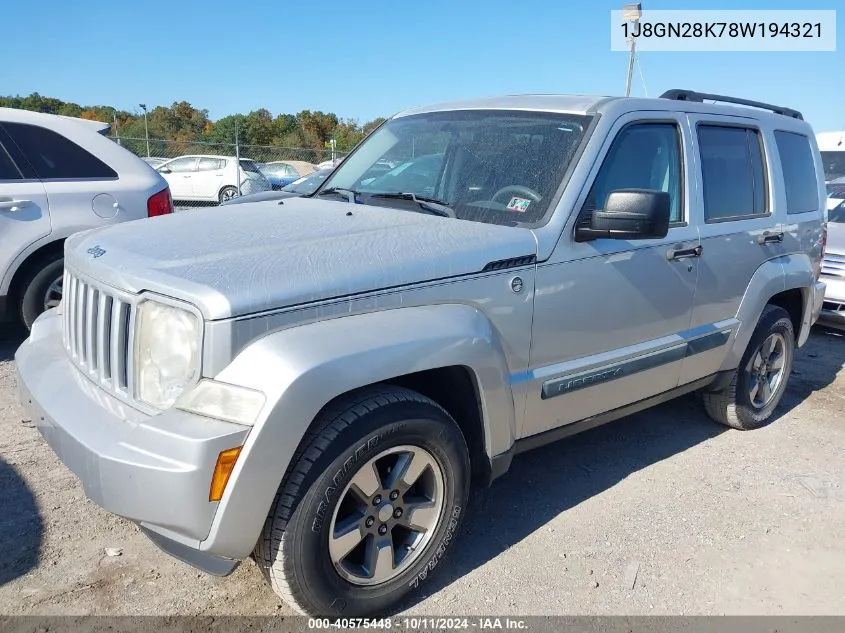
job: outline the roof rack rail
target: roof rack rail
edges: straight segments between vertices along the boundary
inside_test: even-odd
[[[676,89],[672,89],[663,93],[660,97],[662,98],[682,101],[701,102],[708,100],[747,106],[759,108],[771,111],[778,114],[798,119],[803,120],[803,116],[799,111],[784,107],[772,105],[767,103],[716,94],[702,93],[690,90]]]

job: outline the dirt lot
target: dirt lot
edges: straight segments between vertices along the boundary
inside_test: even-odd
[[[845,337],[819,329],[798,356],[789,389],[775,423],[755,432],[727,431],[708,421],[692,396],[517,458],[510,473],[490,490],[477,494],[451,557],[406,609],[417,614],[845,614],[845,371]],[[227,579],[203,575],[161,553],[127,521],[114,517],[87,501],[75,477],[61,465],[28,420],[17,401],[13,355],[22,335],[0,334],[0,614],[287,614],[252,563],[243,564]],[[120,556],[106,556],[105,548],[120,548]]]

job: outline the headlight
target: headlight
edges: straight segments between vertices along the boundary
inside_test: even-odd
[[[245,425],[252,425],[258,417],[265,402],[264,393],[243,387],[219,382],[212,380],[202,380],[192,389],[184,394],[175,405],[177,408],[204,416]]]
[[[196,316],[187,311],[146,299],[139,305],[136,317],[135,354],[136,394],[137,399],[162,410],[170,407],[188,386],[197,379],[199,368],[198,346],[199,340],[199,324]]]

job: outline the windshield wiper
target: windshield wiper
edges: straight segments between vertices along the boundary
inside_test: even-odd
[[[331,194],[340,195],[346,198],[347,201],[351,203],[355,203],[355,197],[360,193],[351,189],[338,187],[330,187],[330,188],[323,190],[315,195],[319,196]]]
[[[414,202],[423,210],[443,217],[456,218],[455,211],[449,207],[448,203],[437,199],[419,196],[413,193],[403,192],[393,192],[391,193],[375,193],[370,196],[374,198],[396,199],[411,200]]]

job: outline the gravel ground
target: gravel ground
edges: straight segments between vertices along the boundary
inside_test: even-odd
[[[688,397],[516,458],[511,472],[488,490],[476,494],[453,553],[405,610],[417,614],[628,614],[845,614],[845,377],[845,336],[819,329],[800,353],[776,423],[754,432],[728,431],[707,420],[696,398]],[[75,477],[55,458],[17,402],[13,354],[23,335],[0,333],[0,614],[76,615],[97,614],[288,614],[250,561],[226,579],[206,576],[158,551],[131,523],[104,512],[86,499]],[[120,556],[107,556],[105,548],[120,548]]]

